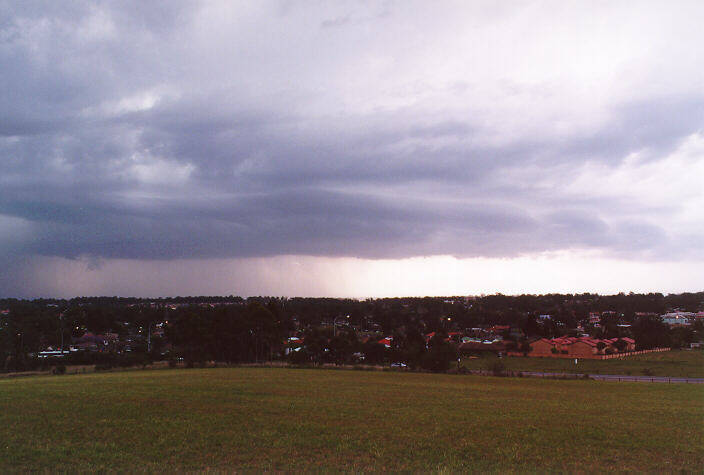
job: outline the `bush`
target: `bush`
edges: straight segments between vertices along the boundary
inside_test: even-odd
[[[112,365],[104,363],[98,363],[100,364],[96,364],[94,369],[96,372],[99,371],[104,371],[112,369]]]
[[[52,371],[53,374],[65,374],[66,370],[66,366],[62,364],[55,366]]]
[[[101,353],[92,353],[85,351],[78,351],[76,352],[71,352],[67,357],[70,363],[76,365],[82,365],[95,364],[99,362],[98,359],[105,356]]]
[[[306,349],[302,349],[297,351],[291,351],[288,356],[289,361],[293,364],[299,365],[304,364],[311,364],[311,358],[309,354],[304,350]]]
[[[457,360],[458,355],[456,347],[451,343],[445,341],[436,335],[430,342],[430,347],[426,353],[423,356],[421,363],[423,368],[435,372],[447,372],[450,368],[451,364]]]
[[[492,372],[494,376],[502,376],[505,374],[506,368],[505,364],[499,359],[497,359],[492,361],[487,365],[487,369]]]
[[[146,358],[144,354],[136,353],[127,353],[120,355],[117,362],[119,366],[124,368],[143,364],[146,362]]]

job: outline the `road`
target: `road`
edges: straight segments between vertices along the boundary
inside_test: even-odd
[[[588,374],[589,378],[594,380],[628,382],[642,382],[665,383],[704,384],[704,378],[663,377],[655,376],[610,375],[596,374]],[[571,373],[554,373],[532,372],[523,372],[524,376],[551,378],[578,378],[582,375]]]

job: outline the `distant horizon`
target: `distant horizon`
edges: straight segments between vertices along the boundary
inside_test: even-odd
[[[14,289],[0,289],[0,294],[27,297],[35,295],[54,295],[60,297],[80,295],[122,295],[141,296],[193,294],[200,295],[315,295],[323,297],[373,298],[392,295],[446,295],[580,293],[616,294],[620,292],[660,292],[668,294],[697,291],[704,280],[704,267],[694,263],[654,263],[607,259],[593,254],[561,254],[509,259],[460,259],[449,256],[440,256],[404,259],[369,259],[302,256],[282,256],[267,258],[199,260],[193,259],[150,261],[41,258],[15,275]],[[18,287],[25,281],[33,282],[34,291]]]
[[[660,294],[664,296],[704,293],[704,287],[700,290],[668,293],[655,291],[649,292],[620,292],[609,294],[590,292],[573,292],[569,293],[559,292],[508,294],[498,292],[490,294],[448,295],[410,295],[367,297],[337,296],[286,295],[195,295],[144,296],[122,295],[77,295],[70,297],[0,297],[0,300],[60,300],[113,298],[124,299],[155,300],[160,300],[210,298],[240,298],[244,300],[260,298],[268,299],[326,299],[363,301],[368,300],[398,299],[453,298],[480,298],[500,295],[508,297],[534,296],[538,297],[552,295],[571,295],[575,296],[586,295],[596,295],[600,297],[611,297],[621,295],[643,295]]]

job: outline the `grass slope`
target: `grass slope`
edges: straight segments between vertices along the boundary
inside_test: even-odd
[[[240,368],[145,371],[32,378],[0,381],[0,468],[1,472],[114,470],[166,472],[199,469],[290,470],[394,470],[533,471],[555,470],[584,471],[610,470],[661,471],[699,471],[704,464],[704,386],[520,379],[383,372]]]
[[[598,360],[579,359],[578,364],[574,365],[574,359],[515,357],[506,357],[501,359],[509,371],[525,371],[571,373],[606,374],[624,375],[704,378],[704,350],[674,350],[669,352],[657,353],[651,353],[626,357],[620,359]],[[469,369],[476,370],[485,370],[491,367],[491,363],[496,360],[496,356],[488,355],[480,358],[470,359],[464,359],[462,364]]]

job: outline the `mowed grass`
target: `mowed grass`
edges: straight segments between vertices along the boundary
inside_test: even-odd
[[[614,374],[623,375],[704,378],[704,350],[674,350],[668,352],[643,354],[616,359],[602,360],[595,360],[579,359],[576,366],[573,359],[549,358],[509,357],[501,358],[507,370],[516,371],[522,371],[603,374]],[[469,369],[476,370],[487,370],[497,357],[492,355],[473,359],[464,359],[462,364]]]
[[[700,471],[704,464],[704,385],[689,385],[550,380],[385,372],[249,368],[223,368],[215,369],[166,370],[42,377],[0,381],[0,472],[53,471],[152,471],[217,470],[472,471],[514,472],[556,470],[587,472],[606,470],[631,471]]]

